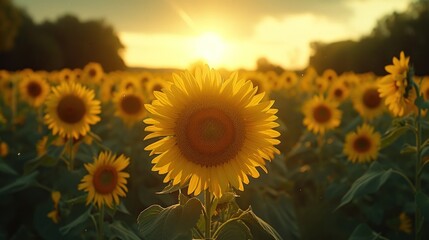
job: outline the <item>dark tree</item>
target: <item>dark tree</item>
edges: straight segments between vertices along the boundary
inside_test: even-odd
[[[17,34],[19,26],[21,22],[20,16],[19,9],[12,4],[10,0],[0,0],[0,52],[11,49],[13,46],[14,41]]]
[[[57,70],[63,68],[83,68],[88,62],[97,62],[101,64],[105,71],[122,70],[126,67],[119,53],[124,47],[120,41],[113,28],[101,20],[97,20],[82,22],[76,17],[68,15],[61,17],[54,22],[45,22],[39,25],[34,23],[29,15],[23,10],[13,7],[9,0],[0,0],[0,69],[5,69],[14,71],[26,68],[30,68],[36,70]]]
[[[102,21],[96,21],[80,22],[75,16],[67,15],[60,18],[55,22],[45,22],[40,26],[40,30],[53,38],[57,42],[63,53],[64,67],[75,68],[81,68],[91,61],[99,62],[106,71],[116,70],[125,68],[125,64],[119,55],[119,51],[124,48],[112,27],[107,25]]]
[[[392,13],[379,20],[371,34],[356,42],[350,41],[345,41],[326,44],[320,43],[313,43],[312,47],[315,53],[310,59],[310,64],[320,72],[327,68],[331,68],[341,73],[346,71],[365,72],[371,71],[381,75],[385,74],[384,66],[391,62],[393,56],[399,56],[400,51],[404,51],[406,55],[410,56],[417,75],[429,75],[429,69],[427,66],[427,58],[429,54],[429,1],[412,2],[407,11],[400,13]]]

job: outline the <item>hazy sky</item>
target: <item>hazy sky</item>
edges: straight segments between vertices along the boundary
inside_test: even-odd
[[[212,66],[232,68],[242,67],[253,68],[257,58],[264,56],[269,60],[286,68],[301,68],[307,65],[310,52],[309,43],[314,40],[328,42],[346,39],[355,39],[370,32],[378,19],[387,13],[394,11],[403,11],[411,0],[240,0],[132,0],[13,0],[15,4],[24,8],[38,22],[45,20],[53,20],[66,13],[71,13],[83,20],[94,19],[103,19],[115,28],[126,48],[124,58],[127,64],[131,66],[166,67],[186,67],[199,58],[205,58]]]

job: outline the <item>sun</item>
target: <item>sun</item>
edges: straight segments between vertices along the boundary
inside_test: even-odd
[[[211,66],[217,67],[221,64],[224,57],[225,52],[226,48],[226,44],[219,34],[212,32],[205,32],[197,37],[195,41],[195,53],[197,58],[203,60]]]

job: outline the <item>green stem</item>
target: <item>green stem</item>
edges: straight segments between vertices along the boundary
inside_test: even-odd
[[[417,193],[421,191],[421,183],[420,174],[422,166],[421,155],[422,136],[421,117],[421,112],[422,110],[420,106],[416,104],[418,108],[417,116],[415,120],[416,130],[415,139],[416,137],[416,149],[415,176],[415,203],[414,201],[415,207],[415,217],[414,221],[415,225],[414,227],[415,233],[415,240],[421,240],[421,233],[420,229],[423,222],[421,211],[417,204]],[[417,95],[417,100],[424,101],[422,96],[420,92],[419,86],[412,80],[413,74],[409,74],[411,79],[410,82],[412,83]]]
[[[421,161],[421,143],[422,139],[421,118],[421,110],[422,109],[418,108],[418,113],[416,121],[417,126],[416,143],[416,147],[417,151],[416,155],[415,172],[415,187],[416,193],[420,192],[421,190],[421,181],[420,177]],[[420,209],[417,205],[417,200],[415,197],[415,239],[417,240],[421,240],[420,227],[422,223],[422,217]]]
[[[74,145],[73,141],[73,137],[70,137],[68,141],[69,153],[69,170],[72,171],[74,170],[74,152],[73,145]]]
[[[206,213],[205,218],[206,216],[205,223],[205,238],[206,240],[211,239],[211,194],[209,190],[210,189],[206,189],[204,193],[205,201],[205,209]]]
[[[105,208],[103,204],[102,204],[99,210],[100,210],[99,214],[98,225],[99,225],[98,230],[98,240],[103,240],[104,238],[104,232],[103,228],[104,222],[104,208]]]

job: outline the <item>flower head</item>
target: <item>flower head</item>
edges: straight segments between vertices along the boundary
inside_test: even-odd
[[[93,202],[96,206],[100,207],[105,204],[112,209],[113,204],[119,204],[119,196],[124,197],[126,196],[127,189],[126,185],[127,183],[127,179],[130,175],[126,172],[122,172],[129,164],[129,159],[122,154],[118,157],[109,152],[101,152],[96,159],[94,157],[94,163],[85,164],[85,167],[88,173],[82,180],[78,187],[79,190],[82,190],[88,193],[86,204]]]
[[[265,171],[266,160],[271,160],[278,151],[275,147],[280,141],[276,139],[280,134],[272,128],[279,126],[275,122],[277,109],[272,109],[273,101],[262,101],[264,94],[255,95],[257,90],[250,81],[237,78],[237,74],[233,74],[224,82],[219,73],[207,66],[197,67],[194,72],[185,72],[179,75],[173,75],[174,83],[162,92],[155,92],[156,100],[145,106],[152,116],[144,122],[150,125],[145,130],[152,133],[147,135],[145,139],[157,137],[163,137],[144,149],[150,150],[152,154],[160,154],[151,161],[154,165],[152,170],[166,175],[163,182],[172,181],[173,185],[185,186],[189,182],[188,193],[197,195],[207,188],[215,197],[220,198],[231,186],[239,190],[244,190],[243,184],[249,183],[249,175],[256,178],[260,175],[257,168],[261,168]]]
[[[379,81],[378,88],[378,92],[380,93],[380,97],[385,98],[385,103],[388,107],[388,108],[394,116],[402,116],[412,111],[414,105],[414,101],[416,98],[416,94],[414,88],[410,84],[410,80],[407,76],[409,68],[409,57],[405,57],[404,52],[401,51],[400,55],[400,59],[393,57],[393,65],[389,65],[384,68],[390,74],[385,76]]]
[[[324,134],[328,130],[338,127],[341,121],[341,111],[337,109],[338,103],[326,99],[322,96],[315,96],[306,102],[303,107],[303,112],[305,116],[303,122],[306,127],[311,131],[317,134]]]
[[[377,158],[380,146],[381,139],[381,135],[377,132],[375,132],[372,126],[365,124],[357,128],[357,132],[352,132],[347,134],[344,146],[344,152],[347,156],[349,161],[356,163],[364,163],[369,162]]]
[[[100,102],[94,99],[94,92],[82,86],[78,83],[72,82],[64,82],[60,85],[52,88],[52,92],[48,97],[46,103],[46,113],[44,118],[48,128],[52,129],[53,134],[58,134],[62,137],[79,139],[79,136],[84,136],[90,129],[90,125],[94,124],[100,121],[100,117],[97,115],[101,112],[100,107]]]

